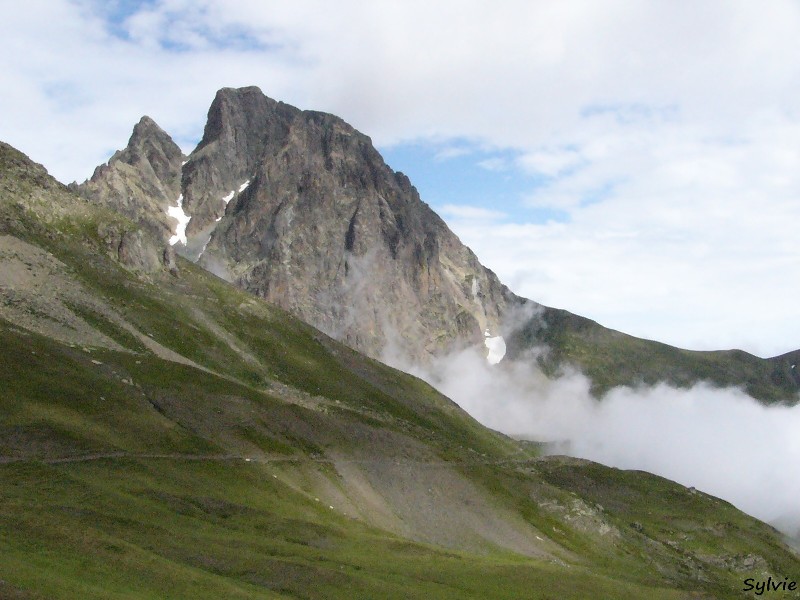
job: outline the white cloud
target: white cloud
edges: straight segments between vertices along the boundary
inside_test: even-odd
[[[448,204],[438,208],[438,213],[446,217],[450,217],[467,220],[471,222],[476,222],[476,227],[486,223],[505,219],[508,215],[504,212],[478,207],[462,205]]]
[[[762,355],[774,355],[800,347],[800,325],[794,317],[794,299],[800,287],[791,273],[800,262],[800,248],[793,229],[800,218],[800,168],[796,147],[800,137],[800,126],[785,119],[770,119],[740,126],[736,142],[709,140],[689,126],[629,134],[624,144],[599,138],[585,142],[615,149],[572,173],[538,189],[527,199],[531,206],[564,209],[570,217],[567,223],[497,225],[486,228],[451,215],[449,221],[458,235],[517,292],[547,304],[564,307],[630,333],[699,349],[740,346]]]
[[[555,177],[560,175],[567,171],[579,167],[582,161],[581,155],[576,151],[569,149],[541,149],[522,155],[517,159],[517,163],[526,171],[551,177]]]
[[[449,160],[450,159],[468,155],[472,153],[472,149],[464,146],[448,146],[437,151],[434,157],[434,160],[439,161]]]
[[[478,167],[491,171],[496,171],[496,172],[509,170],[511,167],[508,160],[501,157],[491,157],[486,159],[482,160],[477,163]]]
[[[547,378],[531,364],[502,362],[492,367],[479,352],[468,350],[440,359],[431,369],[415,371],[485,425],[511,435],[554,444],[553,451],[589,459],[621,468],[646,470],[727,500],[746,512],[768,522],[779,522],[786,532],[796,536],[800,529],[800,510],[796,501],[800,492],[800,480],[793,476],[800,458],[800,446],[796,433],[800,427],[800,405],[765,407],[738,389],[718,389],[702,383],[690,389],[677,389],[664,385],[634,389],[625,387],[612,389],[600,402],[589,394],[590,383],[581,373],[567,372],[555,379]]]

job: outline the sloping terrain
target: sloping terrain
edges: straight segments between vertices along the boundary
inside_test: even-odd
[[[738,597],[745,577],[800,579],[800,561],[775,530],[720,500],[645,473],[621,471],[574,459],[538,457],[535,445],[518,442],[484,428],[425,383],[356,353],[310,326],[185,261],[172,268],[157,242],[128,219],[76,197],[10,146],[0,147],[0,597],[21,598],[681,598]]]
[[[740,350],[714,351],[690,351],[654,341],[638,338],[606,328],[591,320],[559,309],[545,308],[538,314],[506,337],[507,355],[510,360],[529,360],[530,351],[535,350],[536,360],[545,373],[556,375],[564,364],[575,365],[592,380],[592,391],[599,396],[617,386],[654,385],[662,381],[676,387],[689,388],[701,380],[719,387],[740,387],[750,395],[766,404],[780,402],[797,403],[800,392],[800,350],[766,360]]]

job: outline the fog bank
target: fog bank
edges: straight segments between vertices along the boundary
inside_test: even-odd
[[[548,379],[535,366],[535,360],[513,363],[506,361],[491,366],[479,352],[471,349],[440,359],[431,368],[410,370],[429,382],[485,425],[512,436],[552,443],[553,452],[584,458],[620,468],[646,470],[729,501],[748,514],[774,524],[792,536],[800,532],[800,405],[765,407],[739,389],[718,389],[702,383],[688,389],[677,389],[664,384],[638,388],[621,387],[611,390],[599,401],[590,396],[588,379],[576,371],[567,371],[555,379]]]

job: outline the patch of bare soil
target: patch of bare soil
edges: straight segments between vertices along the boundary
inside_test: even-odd
[[[0,316],[16,325],[67,344],[98,347],[121,351],[125,348],[82,318],[70,307],[83,307],[100,316],[136,337],[147,349],[160,358],[201,369],[207,370],[189,359],[165,347],[135,328],[109,306],[90,292],[79,282],[69,276],[70,269],[50,253],[36,246],[10,235],[0,235]]]
[[[563,549],[458,471],[450,464],[435,457],[418,456],[417,460],[405,457],[365,460],[333,459],[334,465],[349,505],[357,508],[357,517],[379,527],[417,541],[473,552],[486,552],[499,548],[534,557],[553,560],[564,554]]]
[[[124,350],[117,342],[95,328],[70,309],[69,305],[95,305],[96,301],[79,283],[68,277],[67,266],[49,253],[35,246],[9,235],[0,235],[0,316],[12,323],[65,343],[102,347],[115,350]]]

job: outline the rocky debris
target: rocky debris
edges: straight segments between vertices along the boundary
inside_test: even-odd
[[[621,540],[622,535],[618,528],[607,520],[604,515],[604,509],[599,505],[593,506],[578,497],[573,497],[567,502],[561,502],[554,500],[540,501],[539,506],[544,510],[558,517],[575,530],[601,537],[605,537],[610,540]]]
[[[54,256],[38,247],[10,235],[0,235],[0,262],[4,266],[0,270],[0,317],[6,321],[66,343],[122,350],[122,346],[85,320],[81,313],[106,314],[108,309],[96,301],[84,287],[69,276],[67,267]]]
[[[179,273],[179,271],[176,260],[176,255],[174,249],[171,245],[167,245],[164,250],[162,254],[162,263],[164,266],[172,275],[177,276]]]
[[[24,154],[6,143],[0,142],[0,200],[0,206],[3,210],[2,220],[0,226],[3,231],[12,231],[22,226],[22,215],[26,214],[40,223],[50,225],[59,224],[67,218],[79,217],[86,214],[88,206],[85,200],[70,192],[68,188],[53,178],[42,165],[34,162]],[[43,234],[52,237],[56,233],[52,231],[47,231]]]
[[[98,226],[98,235],[105,245],[110,255],[125,266],[135,271],[151,273],[161,269],[162,265],[157,248],[147,237],[143,231],[138,229],[124,229],[117,225],[104,223]]]

